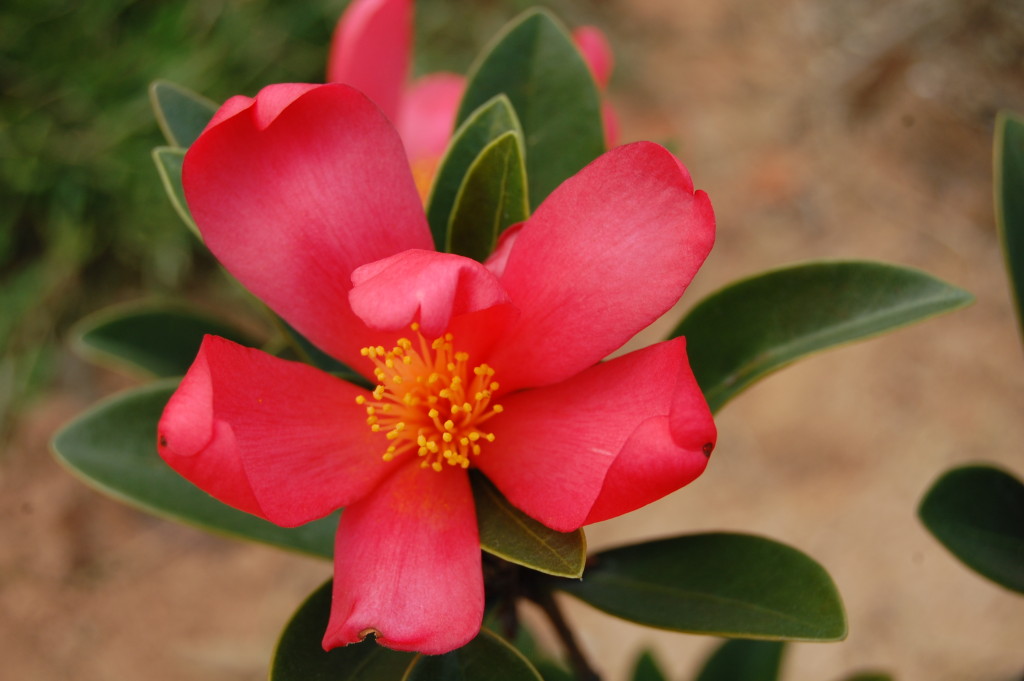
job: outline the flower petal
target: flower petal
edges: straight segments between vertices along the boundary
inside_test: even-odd
[[[549,384],[562,380],[599,361],[657,318],[677,301],[712,247],[714,236],[714,217],[706,194],[694,191],[688,172],[668,151],[652,143],[636,143],[612,149],[561,185],[546,199],[515,236],[501,279],[513,305],[522,312],[521,320],[492,359],[491,364],[503,374],[502,383],[510,388]]]
[[[465,77],[449,73],[433,73],[418,79],[405,93],[400,106],[396,126],[405,145],[409,159],[414,165],[419,161],[435,161],[443,154],[454,131],[456,113],[465,88]]]
[[[397,120],[411,60],[411,49],[413,38],[413,11],[412,0],[353,0],[340,19],[333,36],[327,71],[328,81],[348,84],[363,92],[393,121]]]
[[[605,142],[606,148],[610,149],[618,145],[620,137],[620,126],[618,116],[613,106],[609,100],[605,99],[602,103],[602,117],[605,136]]]
[[[600,493],[586,520],[588,524],[615,517],[637,509],[661,498],[690,483],[704,471],[717,439],[717,432],[710,410],[685,357],[677,375],[670,415],[653,417],[643,422],[631,436],[608,471]]]
[[[703,399],[692,380],[682,339],[673,339],[597,365],[559,384],[511,394],[500,399],[505,411],[487,424],[496,437],[473,462],[496,484],[513,505],[555,530],[571,531],[588,522],[592,507],[607,491],[608,509],[642,506],[667,492],[661,486],[680,486],[693,479],[707,460],[702,450],[705,440],[693,447],[693,442],[710,435],[697,427],[690,433],[685,415],[679,416],[680,433],[664,428],[653,432],[647,423],[668,420],[678,406],[687,407]],[[632,497],[611,479],[613,471],[640,485]],[[634,439],[643,437],[635,443],[656,446],[656,453],[647,458],[634,447]],[[648,480],[648,471],[672,476],[667,481]],[[712,442],[714,433],[709,414],[702,427],[710,425]]]
[[[392,469],[380,460],[383,450],[378,437],[366,427],[364,410],[355,403],[356,396],[368,392],[306,365],[286,361],[214,336],[206,337],[191,368],[167,405],[158,426],[158,453],[180,474],[225,503],[283,526],[294,526],[321,517],[366,495]]]
[[[189,206],[209,249],[245,286],[323,350],[348,363],[356,360],[360,348],[378,341],[352,313],[347,300],[352,269],[410,248],[432,249],[431,237],[401,144],[394,129],[364,96],[343,84],[315,86],[278,85],[263,89],[246,109],[232,103],[235,114],[206,129],[184,158],[183,183]]]
[[[572,38],[588,65],[600,90],[606,89],[614,66],[614,56],[606,37],[601,30],[593,26],[581,26],[572,31]]]
[[[480,547],[474,505],[467,474],[460,470],[435,471],[422,469],[415,461],[401,466],[370,497],[346,509],[340,524],[335,547],[335,575],[331,616],[323,643],[325,650],[356,642],[374,632],[377,642],[394,649],[441,655],[465,644],[480,631],[484,602]]]
[[[349,297],[352,308],[369,327],[386,331],[406,328],[417,319],[425,336],[433,339],[444,333],[453,317],[507,303],[508,297],[495,276],[480,263],[459,255],[421,250],[407,250],[388,258],[359,267],[352,274],[353,287]]]

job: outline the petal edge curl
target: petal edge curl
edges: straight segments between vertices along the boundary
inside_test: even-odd
[[[667,428],[667,421],[675,403],[682,399],[678,391],[679,380],[689,373],[682,339],[674,339],[601,363],[559,384],[515,393],[501,397],[505,412],[488,423],[496,437],[474,462],[517,508],[557,531],[571,531],[585,525],[617,466],[632,476],[633,459],[618,461],[638,430],[658,444],[658,461],[646,462],[649,466],[677,460],[681,448]],[[651,481],[617,508],[645,498],[633,508],[655,499],[648,494]],[[666,421],[666,428],[648,433],[645,423]],[[674,477],[671,482],[680,486],[695,476]]]
[[[365,497],[391,470],[379,459],[384,449],[379,439],[366,427],[364,410],[354,401],[366,391],[304,364],[283,360],[214,336],[207,336],[192,367],[167,405],[158,426],[159,453],[179,473],[221,501],[282,526],[294,526],[313,520]]]

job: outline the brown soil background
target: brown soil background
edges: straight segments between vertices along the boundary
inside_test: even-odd
[[[1018,681],[1024,671],[1024,600],[967,571],[928,535],[915,518],[915,506],[936,477],[953,465],[976,460],[995,462],[1024,477],[1024,362],[993,221],[991,202],[991,138],[994,113],[1001,106],[1024,111],[1024,8],[1019,2],[924,0],[881,2],[610,0],[589,10],[611,35],[620,63],[613,87],[627,139],[669,140],[715,204],[720,230],[715,250],[683,302],[684,307],[738,277],[812,258],[866,258],[919,267],[974,293],[975,306],[883,337],[806,360],[766,380],[725,408],[719,417],[720,441],[708,472],[692,486],[625,518],[595,526],[587,533],[592,548],[679,533],[718,529],[759,533],[798,547],[826,565],[847,605],[851,632],[845,643],[792,645],[783,675],[787,681],[838,679],[864,667],[888,670],[899,681]],[[326,563],[216,537],[140,514],[94,493],[59,468],[45,451],[53,428],[123,382],[69,358],[61,385],[22,418],[0,463],[0,653],[6,678],[85,681],[135,678],[149,681],[263,679],[276,636],[296,605],[330,573]],[[653,646],[673,679],[687,679],[714,643],[706,638],[658,632],[617,621],[567,599],[570,616],[608,679],[622,679],[639,649]]]

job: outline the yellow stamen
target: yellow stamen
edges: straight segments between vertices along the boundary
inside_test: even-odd
[[[468,353],[454,350],[452,333],[429,341],[421,335],[418,323],[411,326],[415,339],[399,338],[391,351],[379,346],[363,347],[361,354],[374,364],[373,374],[379,382],[370,395],[356,396],[356,403],[365,407],[370,431],[383,433],[388,443],[382,457],[386,462],[411,452],[421,458],[421,467],[439,472],[444,469],[444,463],[464,469],[470,465],[470,457],[481,454],[481,443],[495,441],[495,435],[480,428],[481,424],[503,411],[502,405],[490,403],[499,383],[492,380],[496,371],[485,363],[470,368]]]

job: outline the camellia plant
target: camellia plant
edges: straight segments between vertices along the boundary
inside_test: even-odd
[[[758,678],[776,678],[784,640],[835,641],[847,634],[841,600],[827,572],[808,555],[764,537],[724,532],[675,536],[587,554],[584,526],[632,511],[689,484],[708,466],[717,436],[712,414],[761,377],[812,352],[880,333],[969,303],[969,294],[917,271],[871,262],[815,262],[753,276],[697,302],[668,338],[625,355],[615,351],[677,303],[714,244],[712,203],[670,151],[647,141],[614,147],[616,120],[602,94],[612,63],[603,35],[588,27],[571,34],[545,10],[519,16],[492,41],[466,77],[435,73],[410,85],[411,0],[356,0],[341,20],[331,51],[327,84],[275,84],[220,105],[169,82],[154,84],[151,99],[168,144],[153,154],[175,208],[230,274],[252,293],[275,331],[260,339],[187,307],[141,305],[102,311],[79,326],[81,350],[159,379],[109,399],[65,427],[53,441],[58,457],[91,484],[144,509],[200,527],[334,560],[333,580],[311,595],[282,633],[270,672],[271,679],[598,679],[553,595],[564,591],[614,616],[663,629],[731,638],[708,663],[700,679],[735,678],[735,669],[760,669]],[[517,616],[521,599],[538,604],[563,642],[564,658],[541,654]],[[639,659],[634,679],[664,678],[652,658]]]

